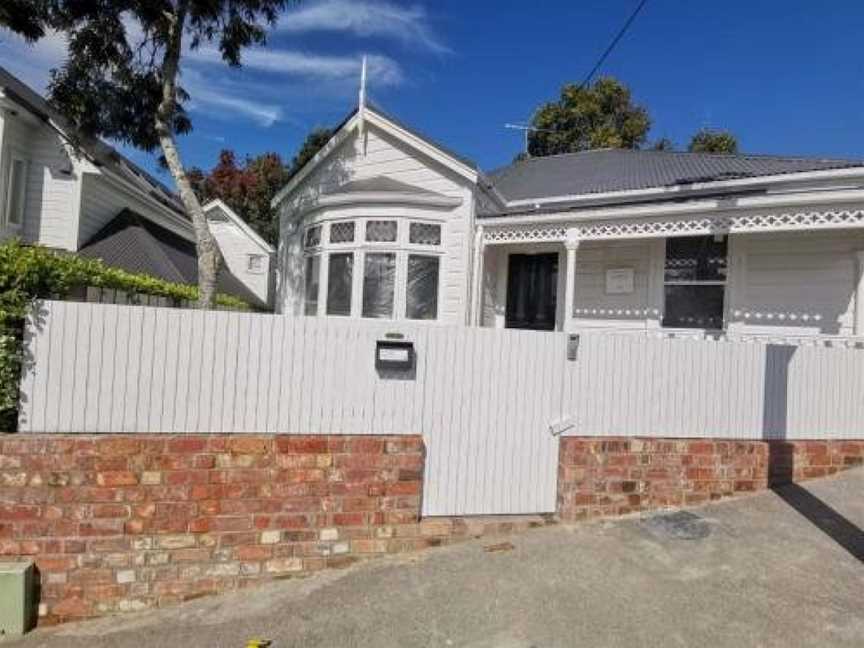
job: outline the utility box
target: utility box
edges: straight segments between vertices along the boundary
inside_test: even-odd
[[[34,568],[32,562],[0,562],[0,638],[21,636],[34,626],[37,614],[34,584]]]

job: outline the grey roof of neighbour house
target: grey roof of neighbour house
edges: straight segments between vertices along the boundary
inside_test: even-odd
[[[588,151],[522,160],[487,174],[494,187],[509,201],[593,194],[665,187],[697,183],[813,171],[840,169],[864,166],[864,160],[853,160],[747,155],[742,155],[615,149],[601,149]]]
[[[194,243],[160,226],[130,210],[124,209],[77,252],[82,256],[101,259],[106,265],[137,273],[142,273],[171,282],[196,285],[198,277],[197,255]],[[251,304],[260,304],[260,300],[245,287],[243,283],[224,268],[220,273],[218,285],[219,291],[239,298]]]
[[[185,212],[177,195],[161,182],[107,144],[98,139],[78,136],[75,143],[95,165],[104,167],[144,190],[153,198],[185,217]],[[20,104],[45,121],[49,120],[68,136],[73,136],[76,132],[67,119],[42,96],[30,88],[0,65],[0,89],[15,102]]]

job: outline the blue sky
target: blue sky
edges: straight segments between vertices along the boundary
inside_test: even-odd
[[[576,0],[538,3],[443,0],[425,3],[334,0],[305,1],[283,17],[265,49],[248,53],[243,70],[228,70],[210,51],[197,52],[186,61],[183,82],[192,94],[193,133],[180,141],[185,163],[211,168],[221,147],[234,148],[240,155],[276,151],[289,160],[311,127],[336,124],[355,104],[361,54],[371,56],[370,97],[383,108],[488,170],[509,162],[521,148],[520,134],[503,128],[504,122],[525,121],[539,103],[556,97],[561,84],[582,79],[635,6],[637,0]],[[744,152],[864,158],[864,58],[859,47],[864,30],[864,3],[854,0],[729,0],[723,3],[676,0],[649,0],[639,17],[600,71],[624,80],[653,117],[652,140],[665,135],[681,146],[698,127],[726,128],[737,134]],[[41,90],[49,68],[62,58],[64,42],[55,35],[32,48],[0,32],[0,63]],[[124,150],[138,162],[155,169],[149,156]]]

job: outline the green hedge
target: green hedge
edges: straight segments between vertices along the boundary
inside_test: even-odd
[[[0,244],[0,431],[14,431],[17,419],[18,384],[23,354],[22,343],[23,323],[33,301],[37,299],[64,299],[74,290],[85,286],[121,290],[127,293],[158,296],[178,301],[197,301],[198,292],[195,286],[172,283],[141,274],[136,274],[107,266],[99,260],[89,259],[41,247],[24,245],[15,239]],[[227,295],[218,295],[217,305],[233,309],[247,310],[251,307],[241,300]]]

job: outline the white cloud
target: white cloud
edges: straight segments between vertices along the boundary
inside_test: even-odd
[[[300,33],[312,31],[338,31],[349,32],[362,37],[381,36],[398,40],[410,45],[418,45],[438,53],[449,53],[451,50],[441,42],[429,25],[425,9],[419,5],[411,6],[400,6],[384,2],[340,0],[323,0],[317,3],[304,5],[297,9],[283,14],[278,23],[277,31],[289,33]]]
[[[190,96],[189,108],[224,120],[233,120],[239,115],[245,116],[260,126],[268,128],[283,117],[281,106],[249,98],[255,93],[245,92],[242,86],[226,87],[216,83],[211,79],[193,70],[188,70],[183,76],[181,80],[183,86]]]
[[[291,76],[298,76],[328,80],[349,80],[354,83],[359,82],[361,56],[323,56],[288,50],[255,48],[243,52],[241,56],[241,65],[245,68]],[[384,85],[396,85],[404,81],[400,65],[386,56],[372,55],[368,57],[368,72],[370,79]],[[196,62],[224,65],[221,59],[221,55],[215,47],[205,46],[189,53],[187,59]]]

